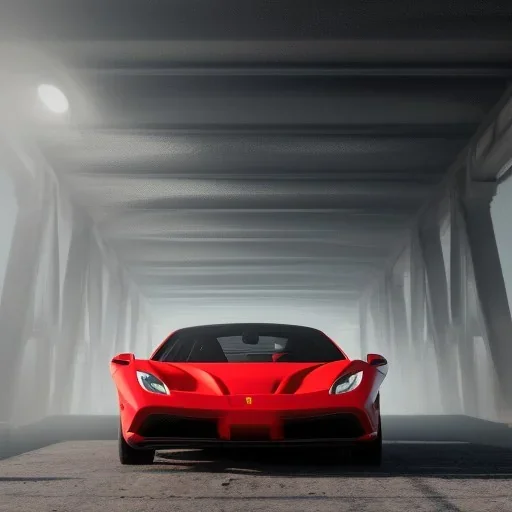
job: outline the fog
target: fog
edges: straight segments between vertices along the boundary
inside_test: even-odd
[[[12,425],[27,424],[53,414],[116,414],[116,399],[108,368],[110,358],[117,352],[131,351],[143,359],[173,330],[193,325],[228,322],[272,322],[306,325],[322,329],[353,358],[365,358],[361,342],[359,304],[309,300],[297,296],[286,300],[259,299],[257,295],[238,300],[226,299],[146,300],[130,282],[130,274],[115,263],[117,256],[105,246],[95,231],[86,233],[88,253],[81,258],[82,264],[71,267],[68,259],[84,240],[72,240],[70,229],[78,218],[65,219],[72,210],[65,197],[61,195],[59,208],[47,217],[36,274],[37,284],[19,307],[33,310],[33,315],[25,317],[26,327],[18,331],[25,337],[24,349],[12,374],[17,385],[1,390],[6,405],[6,393],[16,396],[9,418]],[[444,409],[440,398],[445,391],[441,387],[434,346],[426,333],[421,352],[408,350],[413,340],[401,345],[387,341],[376,320],[370,316],[365,328],[367,350],[384,354],[390,361],[390,371],[383,387],[383,410],[385,414],[461,413],[463,397],[459,366],[454,368],[458,376],[457,401],[451,410]],[[485,336],[476,333],[472,339],[475,361],[474,379],[479,407],[474,415],[490,419],[496,418],[496,382]],[[0,290],[5,281],[17,212],[16,196],[9,174],[2,170],[0,174]],[[509,224],[512,213],[512,181],[501,186],[492,210],[509,296],[512,291],[512,247]],[[52,240],[59,245],[59,280],[50,256],[56,254],[50,245]],[[74,278],[81,282],[79,298],[65,283],[74,282]],[[75,315],[74,325],[67,325],[62,314]],[[65,275],[73,267],[82,277]],[[10,300],[3,287],[2,304]],[[68,307],[72,303],[80,310],[74,312]],[[456,353],[452,361],[460,361]],[[2,331],[12,332],[3,325]],[[397,336],[396,326],[391,336]],[[62,336],[76,336],[75,340]],[[404,280],[411,279],[406,272]]]

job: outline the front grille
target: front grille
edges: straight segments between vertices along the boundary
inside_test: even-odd
[[[356,438],[364,435],[364,431],[358,419],[353,414],[333,414],[329,415],[305,418],[298,418],[286,419],[284,422],[284,433],[285,439],[295,440],[320,439],[343,439]]]
[[[167,415],[150,415],[144,421],[138,432],[142,436],[148,438],[192,438],[217,439],[217,421],[212,419],[193,418],[189,418]]]

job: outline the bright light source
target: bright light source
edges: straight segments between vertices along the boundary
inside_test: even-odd
[[[46,84],[43,84],[38,87],[38,94],[40,99],[48,109],[57,114],[62,114],[68,111],[69,107],[69,103],[66,97],[62,91],[55,86]]]

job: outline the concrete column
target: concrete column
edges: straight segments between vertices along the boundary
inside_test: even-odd
[[[407,316],[403,282],[400,276],[394,276],[390,281],[390,291],[389,289],[391,315],[393,326],[393,333],[392,337],[396,349],[400,354],[401,360],[408,361],[409,357],[409,337],[407,321]]]
[[[390,317],[391,319],[390,299],[387,278],[382,280],[378,287],[378,297],[379,313],[378,324],[381,330],[381,336],[383,348],[386,350],[386,354],[382,354],[391,360],[394,354],[394,350],[391,333],[391,324]]]
[[[143,326],[142,334],[146,339],[146,357],[150,356],[156,347],[157,342],[153,341],[153,335],[152,326],[148,318],[148,313],[145,309],[144,316],[146,320],[144,321]]]
[[[395,275],[390,281],[390,305],[393,328],[392,339],[396,355],[393,360],[401,363],[396,369],[400,374],[402,381],[408,383],[403,392],[404,399],[407,401],[411,399],[411,390],[417,370],[411,371],[411,367],[412,359],[411,355],[405,296],[403,275]]]
[[[432,391],[432,387],[427,384],[432,377],[432,373],[429,369],[425,356],[427,348],[425,337],[426,317],[425,319],[426,297],[426,274],[418,232],[414,231],[411,236],[410,251],[411,295],[411,355],[417,370],[416,378],[414,379],[416,390],[415,395],[421,398],[424,403],[419,405],[419,412],[423,413],[434,408],[438,400],[437,394]]]
[[[92,242],[89,255],[90,260],[89,267],[89,276],[87,290],[87,295],[89,310],[89,328],[91,348],[89,371],[89,383],[87,389],[84,390],[84,399],[87,404],[88,410],[95,413],[94,397],[102,396],[101,395],[104,384],[100,378],[108,362],[108,352],[105,348],[104,329],[103,309],[105,305],[103,297],[104,276],[102,258],[100,251],[96,244]]]
[[[366,297],[362,297],[359,303],[359,317],[360,339],[360,347],[361,359],[365,360],[366,355],[369,351],[368,346],[368,315],[369,311],[368,306],[368,301]]]
[[[33,312],[30,308],[38,269],[41,242],[45,216],[44,211],[48,197],[48,189],[43,175],[39,175],[32,180],[20,180],[16,182],[19,208],[8,261],[0,304],[0,324],[2,328],[2,337],[0,345],[0,389],[11,390],[13,384],[17,379],[24,350],[32,325],[26,325],[30,316],[33,320]],[[9,422],[11,417],[13,392],[0,392],[0,422]]]
[[[115,265],[112,265],[105,280],[104,284],[107,292],[103,309],[103,322],[101,352],[102,356],[98,354],[99,358],[96,363],[95,374],[97,376],[96,389],[93,399],[93,405],[95,412],[110,414],[112,411],[107,410],[103,395],[107,389],[109,393],[115,394],[115,389],[113,383],[110,377],[109,368],[110,359],[117,353],[121,351],[117,343],[118,317],[120,313],[121,289],[122,284],[119,279],[119,274]]]
[[[144,353],[144,349],[145,347],[141,345],[140,340],[140,335],[142,334],[139,327],[140,315],[140,302],[138,294],[135,290],[131,295],[131,306],[130,311],[131,315],[130,322],[130,332],[128,333],[129,341],[129,351],[138,355],[138,357],[148,357],[148,354]]]
[[[411,290],[411,331],[413,346],[413,350],[418,353],[422,353],[418,349],[418,345],[424,342],[425,314],[424,316],[426,295],[425,278],[425,269],[422,256],[419,238],[415,232],[411,237],[410,254]]]
[[[376,340],[376,336],[380,334],[381,328],[379,297],[378,291],[374,289],[368,299],[367,305],[368,309],[367,319],[366,340],[367,344],[366,348],[367,352],[373,352],[377,350],[382,350],[375,347]],[[371,333],[370,330],[370,325],[371,327]]]
[[[104,313],[104,336],[106,351],[109,355],[110,358],[119,352],[119,347],[117,342],[118,316],[120,314],[121,288],[121,283],[117,278],[117,273],[110,273],[108,279],[108,288],[105,308]]]
[[[391,305],[390,303],[393,322],[394,332],[394,338],[400,351],[408,352],[409,340],[406,306],[404,292],[405,294],[404,286],[402,280],[396,277],[391,283],[390,291]]]
[[[488,182],[474,183],[467,183],[466,193],[463,199],[463,210],[468,242],[472,261],[476,286],[490,349],[502,395],[508,408],[512,408],[512,373],[509,368],[512,360],[512,320],[494,230],[490,209],[490,205],[496,190],[496,184]]]
[[[79,334],[84,315],[86,284],[89,260],[90,226],[82,218],[73,218],[73,226],[63,289],[63,299],[60,337],[57,348],[56,367],[58,377],[52,399],[52,409],[55,413],[66,414],[70,411],[72,397],[76,356],[79,340]]]
[[[454,192],[451,202],[451,236],[450,267],[451,293],[452,331],[454,342],[457,346],[461,373],[461,385],[462,405],[464,414],[478,416],[478,395],[476,386],[473,339],[468,336],[467,295],[467,248],[464,221],[461,214],[458,194]]]
[[[129,333],[127,329],[127,322],[130,308],[129,297],[129,291],[124,280],[121,284],[122,293],[121,294],[117,320],[117,327],[116,352],[129,352],[130,348],[130,342]]]
[[[458,412],[460,406],[458,394],[457,366],[452,357],[452,349],[450,335],[450,324],[447,279],[441,244],[439,225],[437,218],[427,218],[420,228],[420,240],[427,277],[427,302],[433,329],[432,328],[441,389],[441,402],[444,411],[450,413]]]
[[[42,336],[38,336],[35,375],[37,386],[32,393],[38,393],[37,405],[34,409],[34,418],[44,417],[48,414],[50,405],[50,397],[51,377],[54,372],[53,363],[53,354],[54,346],[59,338],[60,314],[60,247],[59,216],[56,184],[52,184],[49,197],[47,227],[44,231],[40,254],[41,259],[38,273],[38,277],[44,285],[43,300],[37,319]]]

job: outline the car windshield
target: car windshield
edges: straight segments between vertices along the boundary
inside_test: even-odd
[[[295,362],[329,362],[346,359],[344,355],[328,337],[320,331],[306,327],[271,324],[227,324],[186,328],[178,331],[171,335],[151,359],[163,362],[274,362],[278,363]]]

